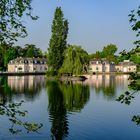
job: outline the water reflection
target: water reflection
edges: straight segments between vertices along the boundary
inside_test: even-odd
[[[113,75],[107,74],[109,75],[95,75],[89,76],[87,80],[83,82],[85,83],[84,84],[88,85],[93,89],[94,89],[96,94],[103,94],[104,98],[106,98],[112,100],[116,98],[117,91],[116,91],[118,87],[123,88],[127,87],[125,88],[127,88],[128,82],[128,75]]]
[[[0,80],[0,92],[1,100],[4,100],[11,101],[13,97],[18,98],[25,98],[23,99],[28,100],[32,101],[35,100],[37,96],[41,93],[42,88],[45,87],[45,77],[43,76],[10,76],[6,77],[1,77]]]
[[[52,139],[60,140],[68,136],[68,130],[69,130],[68,126],[68,121],[67,117],[68,111],[75,112],[79,112],[85,105],[89,99],[89,88],[88,86],[84,86],[80,84],[66,83],[67,84],[63,83],[54,81],[48,81],[47,84],[47,89],[49,104],[48,108],[50,116],[50,119],[52,123],[51,131],[52,135]]]
[[[70,121],[69,117],[73,114],[82,113],[81,111],[85,106],[88,102],[90,98],[101,95],[103,98],[103,103],[104,99],[108,99],[114,101],[115,97],[117,97],[118,90],[122,91],[126,86],[127,89],[128,80],[128,76],[126,75],[91,75],[86,81],[82,82],[75,82],[77,83],[67,82],[68,83],[53,81],[46,81],[45,76],[19,76],[1,77],[0,80],[0,99],[4,102],[10,102],[14,99],[19,100],[24,99],[28,101],[41,100],[41,103],[43,103],[44,102],[46,98],[36,98],[39,96],[46,97],[46,94],[43,94],[43,91],[41,91],[44,87],[47,91],[48,105],[48,113],[45,114],[49,114],[49,122],[51,122],[51,135],[52,139],[55,139],[60,140],[65,138],[68,137],[70,127],[69,126]],[[42,104],[38,104],[35,106],[32,105],[28,107],[31,108],[36,108],[40,106],[38,105],[43,105]],[[92,101],[93,106],[91,107],[97,108],[99,107],[94,104],[93,103],[97,101]],[[44,123],[45,125],[46,121],[45,123],[47,116],[44,120],[43,124]],[[39,112],[40,113],[42,109],[42,106],[41,106]],[[39,114],[35,112],[35,117]],[[77,112],[75,113],[70,113],[72,112]],[[91,93],[95,93],[94,95]],[[90,120],[86,120],[84,121],[88,121]],[[46,107],[45,110],[46,112]]]

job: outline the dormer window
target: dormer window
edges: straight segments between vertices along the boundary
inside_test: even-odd
[[[34,63],[37,64],[37,62],[38,61],[34,60]]]

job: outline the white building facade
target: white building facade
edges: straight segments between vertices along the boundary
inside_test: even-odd
[[[8,65],[8,72],[10,73],[25,72],[25,73],[28,72],[26,73],[31,72],[44,72],[48,70],[47,60],[44,58],[24,58],[20,57],[18,58],[17,58],[13,60],[10,61]]]
[[[90,59],[89,66],[89,72],[92,73],[106,73],[115,72],[115,64],[116,63],[105,60],[102,60],[95,59],[91,60]]]

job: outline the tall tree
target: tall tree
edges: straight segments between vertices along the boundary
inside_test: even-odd
[[[67,40],[68,28],[68,21],[63,18],[63,13],[61,9],[61,7],[57,7],[55,11],[52,27],[52,35],[49,43],[48,56],[49,63],[50,69],[56,72],[57,73],[61,66],[62,66],[64,58],[64,52],[66,48],[67,43],[66,38]]]

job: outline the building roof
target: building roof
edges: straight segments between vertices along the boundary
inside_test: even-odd
[[[36,64],[46,64],[47,63],[47,59],[45,58],[29,58],[17,57],[17,58],[10,61],[9,64],[13,64],[18,63],[23,64],[27,64],[31,63]]]
[[[132,66],[137,65],[133,62],[128,60],[124,60],[124,61],[119,63],[118,65],[121,66],[119,65],[124,66]]]
[[[112,61],[109,61],[105,59],[91,59],[90,62],[92,64],[116,64]]]

